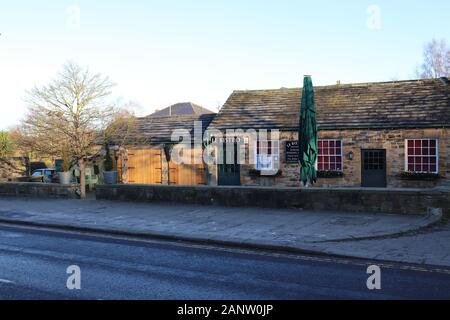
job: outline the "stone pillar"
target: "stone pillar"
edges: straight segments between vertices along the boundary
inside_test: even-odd
[[[129,183],[128,170],[128,150],[124,148],[120,148],[119,155],[119,156],[121,159],[121,179],[124,185]]]
[[[161,148],[161,177],[162,185],[169,185],[169,161],[168,161],[164,147],[164,145],[163,145],[159,148]]]

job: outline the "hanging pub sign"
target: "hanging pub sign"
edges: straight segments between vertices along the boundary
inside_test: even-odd
[[[299,162],[299,151],[300,153],[299,146],[299,141],[287,141],[286,144],[286,164],[298,164]]]

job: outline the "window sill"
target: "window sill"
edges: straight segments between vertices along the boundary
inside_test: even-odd
[[[275,177],[280,176],[282,175],[282,171],[280,170],[274,174],[265,174],[265,172],[274,172],[271,170],[262,170],[252,169],[250,170],[249,171],[249,176],[254,177]]]

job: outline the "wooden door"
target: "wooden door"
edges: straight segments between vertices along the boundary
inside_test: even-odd
[[[162,184],[162,173],[161,150],[156,148],[154,149],[133,149],[128,151],[128,179],[129,184]]]
[[[175,161],[170,161],[169,164],[169,185],[178,185],[179,183],[179,165],[174,162]]]
[[[192,160],[191,164],[177,164],[171,160],[169,163],[169,183],[172,185],[207,185],[206,171],[205,163],[199,164],[194,164],[194,159],[195,153],[202,154],[202,149],[193,149],[191,156]]]

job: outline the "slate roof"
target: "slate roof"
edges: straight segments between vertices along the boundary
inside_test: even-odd
[[[194,126],[196,121],[202,121],[202,135],[207,127],[216,115],[216,114],[200,106],[190,102],[176,104],[145,117],[136,118],[136,128],[129,140],[138,145],[162,144],[167,143],[172,143],[171,138],[174,131],[178,129],[188,130],[193,138]]]
[[[177,116],[194,115],[213,114],[213,112],[209,110],[191,102],[187,102],[183,103],[178,103],[156,112],[149,116],[154,117],[158,117]]]
[[[140,137],[136,137],[135,141],[145,141],[145,144],[154,144],[171,143],[171,137],[174,131],[178,129],[188,130],[193,138],[194,128],[194,124],[197,120],[202,122],[202,135],[206,129],[216,115],[217,114],[212,113],[210,114],[179,116],[160,117],[149,116],[141,118],[137,118],[137,133]]]
[[[338,85],[315,87],[315,95],[318,111],[318,125],[320,130],[375,128],[414,128],[437,127],[450,127],[450,85],[447,78],[436,79],[358,84]],[[302,88],[282,89],[273,90],[234,91],[209,127],[219,129],[265,129],[298,130],[300,105]]]

